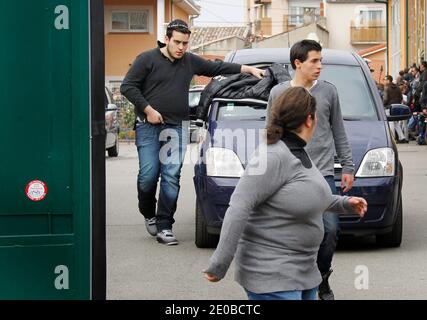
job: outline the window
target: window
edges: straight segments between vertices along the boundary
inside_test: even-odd
[[[355,66],[334,65],[324,64],[323,67],[320,78],[329,82],[335,85],[337,89],[343,118],[346,120],[378,120],[378,117],[372,95],[366,79],[361,67]],[[288,69],[293,78],[295,72],[289,64]]]
[[[304,9],[303,7],[291,7],[290,10],[290,16],[289,23],[292,25],[298,25],[303,23],[303,19]]]
[[[190,91],[189,94],[189,106],[192,107],[197,107],[199,103],[201,96],[201,92],[203,91]]]
[[[383,13],[381,9],[361,9],[358,16],[358,21],[360,26],[364,26],[381,25],[383,22]]]
[[[265,4],[264,5],[264,16],[262,17],[267,18],[271,18],[272,16],[272,8],[271,3],[267,3]]]
[[[265,102],[249,101],[219,101],[218,112],[216,121],[225,121],[230,120],[237,121],[265,121],[266,117],[266,110],[267,106]]]
[[[349,119],[354,120],[358,119],[363,120],[378,120],[378,119],[372,95],[370,93],[370,89],[361,67],[352,66],[330,65],[324,65],[320,78],[332,83],[337,87],[343,119]]]
[[[320,8],[308,7],[290,7],[290,16],[289,23],[292,25],[301,25],[307,23],[311,23],[315,21],[315,17],[320,15]]]
[[[111,30],[118,32],[149,32],[149,10],[133,11],[113,11],[111,17]]]

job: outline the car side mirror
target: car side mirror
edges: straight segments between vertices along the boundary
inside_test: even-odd
[[[394,121],[408,120],[412,115],[410,108],[408,106],[401,104],[392,104],[390,108],[390,115],[387,115],[387,121],[393,122]]]
[[[118,110],[118,109],[117,105],[113,104],[108,104],[106,110],[107,111],[114,111]]]

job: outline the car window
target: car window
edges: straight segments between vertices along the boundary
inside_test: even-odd
[[[201,91],[193,91],[189,92],[189,106],[192,107],[198,106],[200,99],[201,95]]]
[[[332,83],[337,87],[342,113],[344,119],[355,120],[359,119],[364,120],[378,120],[378,117],[373,99],[372,94],[362,70],[359,66],[327,65],[322,70],[320,78]]]
[[[217,121],[231,120],[248,121],[265,121],[266,113],[266,104],[252,102],[235,102],[219,101],[218,106]]]
[[[366,79],[360,66],[330,65],[323,65],[323,67],[320,78],[329,82],[335,85],[338,91],[338,92],[342,114],[344,119],[351,120],[378,120],[378,117],[373,99],[372,94],[368,85]],[[290,66],[289,68],[292,78],[294,75],[294,71]]]

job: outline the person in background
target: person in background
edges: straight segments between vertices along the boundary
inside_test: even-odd
[[[401,104],[403,100],[403,96],[401,91],[399,87],[393,82],[393,78],[390,74],[385,77],[385,90],[383,100],[384,106],[386,109],[386,113],[389,114],[391,105],[394,104]],[[390,128],[392,132],[398,136],[397,143],[407,143],[409,142],[406,138],[401,128],[398,124],[398,122],[389,122]]]
[[[399,73],[399,74],[396,79],[396,83],[398,84],[399,83],[403,80],[403,77],[405,73],[404,70],[400,70]]]

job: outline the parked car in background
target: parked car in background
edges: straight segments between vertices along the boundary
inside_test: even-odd
[[[106,86],[105,88],[105,93],[104,97],[105,105],[105,118],[106,140],[106,148],[109,157],[117,157],[119,154],[119,134],[120,130],[119,119],[119,110],[116,104],[113,103],[112,94]]]
[[[198,104],[200,100],[201,94],[205,87],[205,85],[194,85],[196,86],[192,86],[189,90],[189,102],[190,124],[190,142],[195,142],[197,139],[197,132],[198,128],[195,124],[195,123],[197,119],[197,112],[196,114]]]
[[[375,235],[378,245],[397,248],[401,244],[403,219],[402,202],[403,169],[400,162],[395,141],[387,122],[408,119],[411,115],[409,108],[403,105],[393,105],[390,111],[390,116],[386,116],[383,104],[367,64],[356,54],[348,52],[324,49],[322,53],[323,59],[323,69],[320,78],[332,83],[337,87],[347,136],[350,144],[355,165],[355,178],[353,189],[346,195],[364,197],[368,203],[368,211],[362,219],[357,215],[340,215],[341,234],[358,236]],[[266,108],[266,101],[246,99],[239,100],[215,98],[211,104],[201,137],[199,158],[195,168],[194,182],[196,193],[196,206],[195,213],[196,227],[195,242],[198,247],[216,247],[223,219],[233,192],[251,156],[260,143],[261,130],[265,128]],[[224,61],[261,67],[266,67],[274,63],[283,63],[292,74],[289,57],[289,49],[249,49],[232,52]],[[337,189],[341,192],[340,182],[342,168],[337,158],[335,164],[335,182]]]

